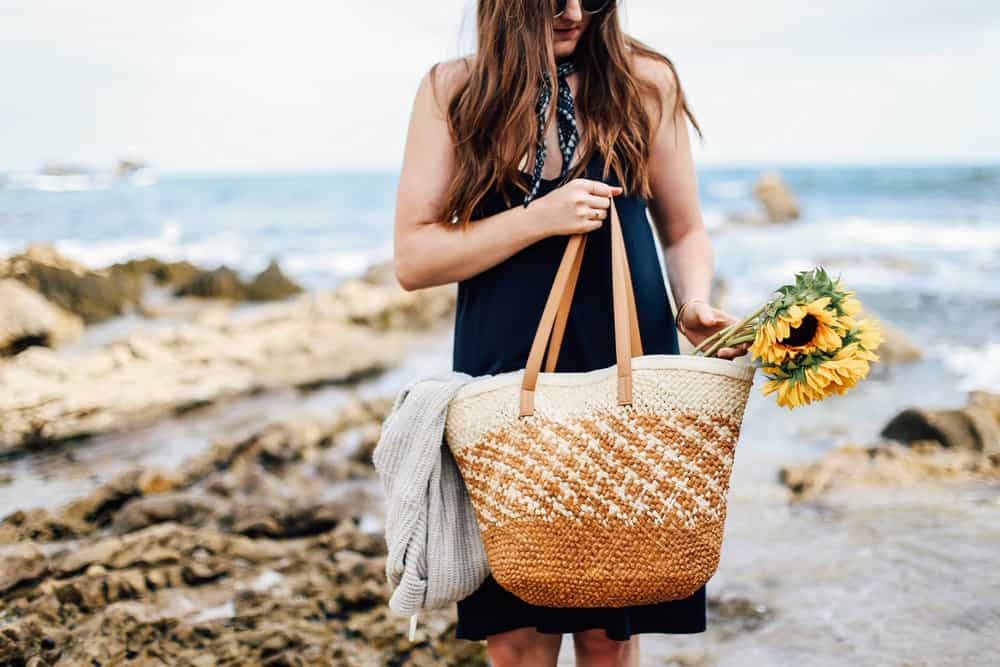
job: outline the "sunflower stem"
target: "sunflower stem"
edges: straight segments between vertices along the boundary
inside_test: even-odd
[[[711,344],[711,348],[704,352],[704,356],[711,356],[717,351],[729,343],[729,338],[738,332],[741,337],[744,334],[740,330],[751,323],[765,310],[768,304],[765,304],[739,322],[723,329],[702,341],[699,345],[695,347],[692,353],[694,354]],[[756,335],[755,328],[751,326],[750,329]]]
[[[693,353],[696,353],[706,346],[723,336],[728,334],[734,330],[737,324],[733,324],[717,331],[704,339],[693,349]]]
[[[729,337],[754,331],[753,327],[746,325],[746,319],[742,322],[738,322],[719,330],[705,339],[692,351],[696,352],[716,341],[721,337]]]

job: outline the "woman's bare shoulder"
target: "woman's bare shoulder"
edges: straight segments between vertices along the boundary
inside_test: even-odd
[[[437,62],[428,69],[423,78],[422,85],[429,87],[440,109],[446,108],[448,102],[462,85],[469,79],[474,63],[474,55],[468,55]]]
[[[659,92],[660,98],[668,101],[673,99],[677,89],[677,78],[674,68],[663,56],[656,57],[633,50],[630,54],[633,71],[637,77],[654,84]]]

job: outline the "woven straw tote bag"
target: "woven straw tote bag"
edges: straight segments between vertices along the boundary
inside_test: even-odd
[[[523,370],[476,378],[459,389],[449,404],[444,438],[459,468],[476,515],[492,575],[501,586],[531,604],[553,607],[629,606],[683,598],[695,593],[715,572],[719,560],[733,457],[755,368],[733,360],[669,354],[643,354],[634,297],[620,221],[612,197],[611,210],[612,272],[616,365],[587,372],[554,372],[587,238],[585,234],[570,235]],[[540,371],[545,345],[549,342],[545,373]]]

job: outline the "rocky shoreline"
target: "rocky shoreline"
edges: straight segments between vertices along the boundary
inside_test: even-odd
[[[0,349],[17,352],[0,366],[0,455],[57,441],[131,427],[227,398],[286,387],[315,387],[333,383],[349,384],[397,365],[405,353],[408,332],[440,326],[454,310],[454,287],[406,292],[389,282],[386,267],[375,267],[364,276],[345,282],[332,292],[284,294],[279,301],[241,313],[225,296],[199,297],[190,320],[173,327],[133,333],[124,338],[68,358],[58,352],[59,344],[70,338],[64,322],[83,319],[88,311],[112,312],[112,304],[100,309],[84,298],[90,281],[115,281],[118,269],[108,269],[108,277],[81,269],[81,282],[70,283],[76,265],[49,249],[34,247],[1,265],[0,292],[13,297],[0,304],[6,316],[0,334]],[[45,283],[34,279],[50,270],[64,273],[60,289],[45,292]],[[45,299],[65,294],[69,283],[76,297],[61,300],[80,306],[77,314]],[[185,285],[208,281],[224,269],[196,273]],[[271,283],[283,282],[275,265],[265,271]],[[129,294],[142,306],[142,290],[109,290]],[[38,318],[42,304],[55,316]],[[160,305],[160,310],[176,313],[179,308]],[[149,259],[148,266],[165,266]]]
[[[422,615],[415,641],[407,638],[408,622],[388,610],[380,487],[369,458],[393,395],[370,398],[355,397],[329,414],[281,418],[240,437],[213,439],[192,456],[167,466],[135,465],[60,507],[20,507],[0,518],[0,665],[47,665],[487,665],[482,643],[455,640],[453,610]],[[102,279],[91,276],[74,292],[66,275],[50,292],[33,263],[84,276],[89,271],[43,247],[0,263],[0,296],[12,294],[6,328],[0,332],[7,358],[0,359],[0,454],[10,460],[53,447],[86,447],[89,438],[172,419],[183,420],[192,408],[288,388],[308,392],[327,385],[350,387],[391,370],[413,353],[416,334],[445,330],[454,312],[454,286],[405,293],[384,263],[324,294],[287,291],[269,303],[239,308],[249,291],[217,287],[244,284],[224,270],[175,267],[149,259],[95,275],[138,275],[126,301],[149,319],[166,318],[171,324],[82,350],[66,351],[85,334],[91,312],[111,312],[65,296],[87,292]],[[779,502],[793,506],[800,501],[831,503],[840,495],[908,485],[1000,480],[1000,397],[976,391],[961,410],[911,407],[886,424],[882,442],[839,446],[812,463],[783,466],[776,481],[788,495]],[[766,589],[724,586],[710,592],[710,646],[736,644],[780,619],[784,610],[769,603]],[[665,652],[664,664],[715,665],[715,651],[691,647]],[[886,364],[909,363],[921,354],[902,334],[886,346]],[[153,302],[148,276],[167,275],[159,286],[178,291],[199,276],[200,296],[175,291],[165,302]],[[280,269],[272,265],[269,280],[279,285]],[[37,317],[42,303],[52,307],[51,316]]]

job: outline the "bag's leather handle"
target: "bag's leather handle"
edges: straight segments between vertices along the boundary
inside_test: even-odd
[[[560,300],[554,327],[547,352],[545,356],[545,372],[551,372],[555,370],[565,328],[586,245],[587,235],[583,235],[583,241],[573,261],[567,289]],[[625,261],[627,294],[629,301],[629,319],[631,334],[631,357],[641,356],[643,352],[632,283],[628,262]]]
[[[549,373],[554,370],[578,277],[587,235],[581,233],[570,236],[550,291],[529,355],[524,374],[520,397],[519,416],[534,414],[534,393],[546,343],[550,342],[546,369]],[[637,314],[630,272],[619,218],[612,196],[610,209],[611,215],[612,286],[617,373],[618,377],[617,393],[619,405],[630,404],[632,399],[631,357],[643,355]]]

